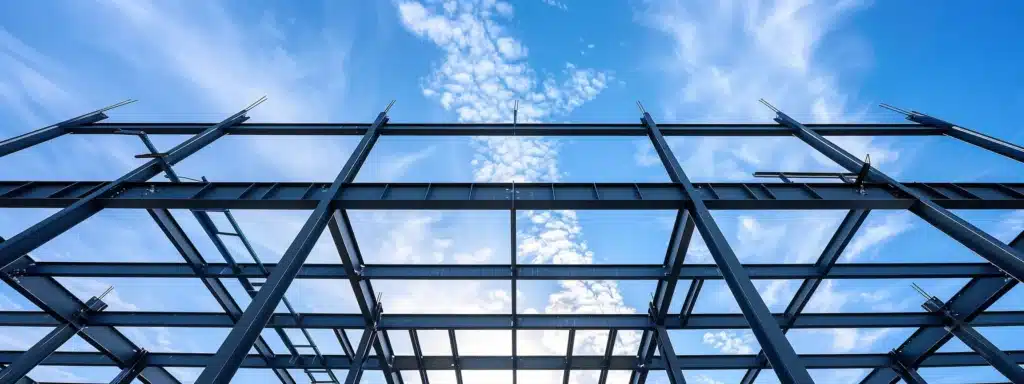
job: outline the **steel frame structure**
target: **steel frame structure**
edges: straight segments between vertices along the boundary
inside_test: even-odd
[[[893,179],[829,141],[825,136],[950,136],[1024,163],[1024,148],[914,111],[904,111],[910,124],[803,124],[769,105],[776,113],[775,124],[657,124],[643,106],[640,124],[391,124],[386,109],[369,124],[286,124],[246,123],[248,113],[258,102],[218,123],[105,123],[106,112],[122,103],[0,142],[0,157],[70,134],[130,134],[140,136],[149,152],[136,157],[152,159],[115,181],[0,181],[0,208],[62,208],[59,212],[0,244],[0,278],[44,311],[0,311],[0,326],[56,327],[53,332],[27,351],[0,351],[0,383],[32,383],[24,374],[37,365],[117,366],[123,370],[110,382],[178,383],[165,367],[204,367],[198,383],[226,383],[240,367],[273,369],[282,383],[296,382],[287,369],[304,369],[312,382],[341,382],[332,370],[346,370],[345,383],[357,383],[365,370],[381,370],[389,384],[403,383],[402,371],[418,371],[426,384],[429,370],[454,370],[460,384],[463,370],[512,370],[514,380],[519,369],[563,370],[563,383],[574,369],[600,370],[600,383],[605,384],[610,370],[631,370],[630,383],[644,383],[650,370],[667,370],[671,383],[684,383],[683,369],[745,369],[744,383],[752,383],[763,369],[771,368],[783,383],[812,383],[808,368],[871,368],[863,383],[924,382],[916,371],[920,367],[993,365],[1012,380],[1021,380],[1024,351],[1001,351],[974,330],[977,326],[1024,326],[1024,311],[985,311],[1024,277],[1024,234],[1006,245],[951,213],[947,209],[1024,209],[1024,183],[904,183]],[[364,265],[346,210],[355,209],[480,209],[510,211],[512,250],[516,249],[516,209],[664,209],[678,212],[662,265],[520,265],[514,256],[506,265]],[[386,135],[547,136],[647,136],[670,177],[671,183],[432,183],[354,183],[355,177],[379,137]],[[505,280],[514,285],[520,280],[648,280],[658,282],[647,315],[518,315],[515,294],[510,315],[386,314],[370,283],[375,279]],[[172,166],[225,135],[352,135],[362,139],[332,183],[222,183],[203,180],[181,181]],[[666,141],[666,136],[793,136],[848,170],[832,183],[796,183],[801,172],[781,172],[779,183],[691,183]],[[731,209],[844,209],[849,211],[815,264],[742,265],[709,211]],[[147,209],[186,262],[182,263],[112,263],[36,262],[28,253],[105,208]],[[909,210],[986,259],[989,263],[835,264],[871,210]],[[802,312],[823,279],[972,278],[948,303],[930,297],[922,313],[807,314]],[[109,312],[97,297],[84,304],[56,281],[55,277],[149,277],[201,279],[225,313]],[[890,354],[797,355],[784,334],[791,329],[913,327],[919,330]],[[261,263],[228,209],[312,209],[312,213],[278,263]],[[307,278],[347,279],[356,297],[360,314],[328,314],[274,313],[293,280]],[[229,334],[215,354],[148,352],[117,331],[118,326],[231,328]],[[750,329],[763,349],[756,355],[677,355],[667,333],[672,329]],[[512,356],[460,356],[454,330],[500,329],[513,331]],[[566,356],[518,356],[516,330],[567,329],[569,336]],[[741,314],[692,313],[704,280],[724,280],[740,307]],[[207,263],[168,210],[189,209],[228,263]],[[771,313],[751,282],[755,279],[800,279],[800,288],[783,313]],[[293,344],[284,330],[333,329],[345,355],[322,355],[306,332],[307,345]],[[609,330],[604,356],[572,356],[575,331]],[[417,330],[448,330],[452,356],[423,356]],[[327,229],[341,258],[342,264],[305,264],[315,241]],[[683,264],[693,231],[702,235],[715,264]],[[631,356],[613,355],[617,331],[642,331],[639,349]],[[409,331],[415,355],[395,356],[388,336],[394,331]],[[218,237],[240,236],[254,261],[237,262]],[[75,333],[97,348],[97,353],[53,352]],[[237,279],[251,296],[251,303],[243,309],[228,292],[220,279]],[[167,152],[159,152],[147,135],[193,135]],[[691,280],[680,314],[669,312],[677,283]],[[975,352],[938,354],[936,350],[956,335]],[[273,352],[260,335],[268,327],[284,339],[288,350]],[[208,215],[212,212],[224,212],[234,227],[231,232],[219,230]],[[344,330],[363,329],[363,338],[353,347]],[[150,181],[163,172],[170,182]]]

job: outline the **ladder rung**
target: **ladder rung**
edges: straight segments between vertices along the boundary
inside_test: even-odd
[[[250,282],[251,285],[257,287],[261,287],[259,286],[265,285],[266,282],[264,281],[256,281],[254,282]]]
[[[215,234],[226,236],[234,236],[239,237],[241,236],[237,233],[231,232],[225,232],[219,231]]]
[[[293,347],[296,348],[313,348],[313,346],[311,345],[299,345],[293,344]]]

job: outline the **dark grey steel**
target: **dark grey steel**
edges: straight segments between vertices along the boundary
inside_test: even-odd
[[[816,269],[827,276],[830,271],[836,264],[846,247],[850,242],[870,212],[866,210],[852,210],[846,215],[815,264]],[[823,279],[808,279],[803,281],[786,309],[784,315],[788,322],[782,326],[784,334],[791,329],[791,325],[801,314],[804,308],[810,301],[814,293]],[[741,380],[741,384],[753,384],[760,372],[760,368],[747,371]],[[768,360],[761,358],[765,355],[759,351],[759,356],[766,364]]]
[[[139,134],[150,150],[152,161],[115,181],[0,181],[0,208],[63,208],[0,246],[0,277],[45,312],[0,311],[0,326],[54,326],[61,335],[78,333],[100,353],[40,353],[0,352],[0,364],[16,364],[0,372],[0,378],[29,369],[36,364],[113,365],[123,368],[113,382],[178,383],[163,366],[205,367],[199,383],[228,382],[239,367],[273,369],[285,383],[293,382],[286,369],[304,369],[308,373],[350,368],[349,382],[356,383],[364,370],[383,370],[389,384],[402,383],[401,370],[418,370],[424,384],[429,370],[454,370],[461,384],[462,370],[511,369],[514,383],[519,369],[560,370],[566,382],[574,369],[600,370],[599,384],[607,381],[609,370],[632,370],[631,382],[642,382],[649,370],[669,369],[672,383],[683,383],[682,369],[749,369],[743,382],[751,382],[769,361],[782,382],[811,382],[806,368],[873,368],[864,383],[921,382],[917,367],[993,365],[1017,382],[1024,351],[1001,352],[974,331],[975,326],[1024,326],[1024,311],[982,312],[1017,283],[1024,272],[1020,236],[1007,247],[950,213],[947,209],[1024,209],[1024,183],[901,183],[864,164],[822,136],[947,135],[1023,162],[1024,148],[920,113],[903,111],[914,124],[800,124],[779,111],[777,124],[656,124],[646,110],[640,124],[443,124],[389,123],[386,110],[372,123],[338,124],[245,123],[248,108],[219,123],[106,123],[105,108],[0,143],[0,157],[66,134]],[[377,138],[383,135],[434,136],[648,136],[673,182],[669,183],[352,183]],[[412,210],[510,210],[512,260],[502,265],[364,265],[346,209]],[[680,213],[662,265],[520,265],[516,259],[516,210],[674,210]],[[170,167],[223,135],[359,135],[363,138],[333,183],[180,182]],[[795,136],[846,168],[846,174],[776,172],[785,183],[691,183],[666,142],[666,136]],[[708,210],[785,210],[850,210],[816,264],[740,265]],[[105,208],[147,208],[187,262],[123,264],[117,263],[36,262],[23,255]],[[835,264],[870,210],[911,210],[992,263]],[[86,307],[52,278],[59,277],[200,278],[224,309],[222,313],[95,312],[86,317],[75,317]],[[972,278],[970,283],[935,313],[806,314],[801,311],[824,279]],[[512,283],[513,313],[493,315],[384,314],[369,282],[374,279],[504,280]],[[639,280],[658,281],[648,315],[518,315],[518,280]],[[236,263],[206,211],[229,209],[314,210],[278,264]],[[921,327],[908,341],[888,355],[795,355],[783,334],[790,329]],[[347,279],[356,294],[361,314],[272,313],[294,278]],[[150,353],[137,347],[114,327],[232,327],[217,354]],[[752,328],[766,354],[743,356],[676,356],[668,337],[669,329],[739,329]],[[288,354],[274,354],[259,335],[266,326],[285,336],[285,329],[332,329],[346,355],[303,355],[283,336]],[[455,330],[511,329],[513,356],[459,356]],[[518,356],[517,330],[561,329],[571,332],[566,356]],[[693,313],[704,280],[725,279],[743,314]],[[797,279],[804,280],[784,313],[770,314],[753,287],[750,279]],[[167,210],[190,209],[228,263],[207,263]],[[610,330],[604,356],[575,356],[572,352],[577,330]],[[329,228],[343,262],[339,264],[303,264],[324,228]],[[423,356],[417,330],[447,330],[452,356]],[[699,230],[715,260],[715,265],[682,264],[693,228]],[[637,356],[613,355],[618,330],[642,330]],[[228,293],[220,278],[238,279],[255,298],[244,312]],[[145,134],[196,135],[166,153],[158,153]],[[394,356],[387,330],[410,331],[414,355]],[[693,280],[678,315],[667,313],[678,279]],[[980,353],[935,353],[955,333]],[[793,183],[799,176],[836,177],[839,183]],[[349,342],[344,329],[365,329],[358,350]],[[147,181],[162,171],[172,176],[172,183]],[[32,350],[52,352],[57,339]],[[20,356],[32,357],[32,365],[14,361]],[[269,278],[259,289],[249,280]]]
[[[412,210],[683,210],[692,198],[699,198],[710,210],[841,210],[862,209],[903,210],[912,208],[917,201],[909,193],[929,197],[936,206],[949,209],[1024,209],[1024,183],[905,183],[906,193],[893,189],[890,184],[868,182],[860,189],[841,183],[695,183],[693,194],[686,195],[678,184],[669,183],[490,183],[346,183],[340,195],[330,199],[337,209]],[[331,183],[216,182],[194,183],[139,182],[123,184],[118,194],[95,197],[96,202],[108,208],[311,210],[329,194]],[[0,208],[59,208],[72,206],[84,200],[92,190],[108,186],[110,182],[36,181],[0,181]]]
[[[267,369],[271,367],[292,368],[298,369],[307,367],[339,369],[351,369],[353,360],[347,356],[325,355],[322,361],[311,355],[292,356],[280,355],[268,363],[258,355],[249,355],[240,363],[243,368]],[[799,355],[810,369],[890,368],[890,360],[887,354],[823,354],[819,355]],[[457,370],[510,370],[512,366],[509,355],[501,356],[459,356],[458,360],[450,356],[424,356],[423,361],[428,370],[450,371]],[[758,366],[756,355],[678,355],[677,359],[682,370],[725,370],[754,368]],[[150,353],[149,366],[170,367],[201,367],[209,365],[212,355],[200,353]],[[113,366],[112,362],[99,353],[57,352],[47,358],[41,365],[86,366]],[[989,365],[982,356],[974,352],[935,353],[922,367],[983,366]],[[521,369],[528,370],[563,370],[566,362],[563,355],[548,356],[519,356]],[[596,370],[601,368],[603,356],[577,356],[572,361],[571,370]],[[639,364],[635,356],[613,356],[610,362],[610,370],[632,370]],[[394,366],[400,370],[417,370],[416,357],[409,356],[396,356]],[[0,351],[0,364],[9,363],[17,357],[19,352]],[[1017,363],[1024,364],[1024,351],[1017,350],[1005,352]],[[659,355],[649,365],[650,370],[665,370],[665,363]],[[363,364],[363,370],[381,370],[378,360],[370,359]]]
[[[237,370],[240,363],[257,338],[309,254],[313,246],[326,226],[333,208],[333,199],[342,193],[343,185],[352,181],[379,136],[375,129],[387,121],[386,112],[381,112],[374,123],[367,131],[334,182],[330,187],[326,196],[320,200],[312,213],[282,257],[278,267],[268,278],[219,349],[214,360],[197,379],[198,384],[211,384],[229,381]]]
[[[973,251],[1019,281],[1024,280],[1024,254],[1005,244],[937,204],[926,194],[907,187],[873,167],[869,167],[868,180],[888,184],[900,192],[913,198],[915,202],[910,206],[909,210]],[[850,172],[858,172],[865,168],[865,163],[840,147],[781,112],[777,112],[776,121],[783,125],[792,128],[795,135],[813,148]]]
[[[773,369],[782,383],[814,383],[805,367],[788,341],[754,286],[703,201],[698,195],[694,186],[689,180],[650,114],[644,111],[642,122],[648,129],[648,135],[673,181],[681,186],[684,196],[689,197],[686,208],[691,212],[696,226],[723,276],[726,283],[748,322],[755,337],[759,342]]]

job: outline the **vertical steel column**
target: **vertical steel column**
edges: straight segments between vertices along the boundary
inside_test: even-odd
[[[662,359],[663,359],[667,375],[671,384],[685,384],[685,379],[682,373],[682,369],[677,357],[666,329],[662,324],[655,327],[657,342]]]
[[[163,172],[165,164],[173,165],[215,141],[226,134],[226,128],[248,120],[246,113],[258,103],[254,104],[236,114],[192,137],[171,149],[160,159],[153,159],[118,179],[102,186],[76,202],[27,229],[0,245],[0,267],[8,265],[19,257],[28,253],[104,209],[98,199],[117,192],[125,183],[145,181]]]
[[[920,376],[916,370],[905,365],[899,360],[894,352],[889,353],[891,364],[890,368],[907,384],[927,384],[925,380]]]
[[[410,328],[409,332],[414,354],[417,362],[417,367],[419,371],[421,379],[421,384],[429,384],[428,376],[425,367],[423,359],[423,355],[418,335],[416,330]]]
[[[815,264],[816,270],[824,276],[831,270],[868,215],[869,210],[852,210],[847,213]],[[784,312],[784,318],[783,333],[787,332],[792,326],[812,297],[823,279],[813,278],[804,280]],[[748,369],[740,384],[753,384],[760,372],[761,368]],[[759,351],[758,358],[759,364],[763,366],[767,362],[763,353]]]
[[[563,369],[563,375],[562,384],[568,384],[571,373],[572,361],[572,357],[574,348],[575,336],[575,329],[570,329],[569,331],[568,338],[566,354],[564,362],[566,363]]]
[[[91,112],[60,122],[56,124],[14,137],[6,140],[0,141],[0,157],[5,156],[61,136],[67,133],[67,128],[91,124],[97,122],[107,119],[108,117],[104,112],[133,102],[136,100],[126,100],[119,103]]]
[[[148,358],[148,351],[142,349],[139,352],[133,361],[128,366],[124,367],[120,373],[109,383],[111,384],[132,384],[146,366]]]
[[[964,128],[940,119],[915,111],[909,111],[894,107],[883,103],[882,107],[904,114],[908,120],[924,125],[932,126],[944,129],[944,134],[974,145],[1016,160],[1020,162],[1024,162],[1024,147],[995,138],[970,129]]]
[[[463,384],[463,380],[462,376],[460,360],[457,345],[457,341],[455,331],[454,329],[449,329],[448,332],[449,340],[453,358],[453,362],[456,378],[457,384]]]
[[[931,201],[928,197],[909,188],[870,166],[866,180],[888,184],[902,193],[915,199],[914,203],[909,210],[917,215],[984,258],[1020,282],[1024,277],[1024,256],[1019,252]],[[780,111],[776,110],[777,116],[774,120],[784,126],[791,128],[794,135],[830,159],[851,172],[857,173],[864,169],[866,164],[849,153]]]
[[[93,297],[86,304],[86,308],[75,315],[75,321],[58,326],[33,346],[22,354],[8,366],[0,371],[0,384],[15,384],[24,377],[34,368],[77,333],[85,324],[90,313],[101,311],[107,307],[100,297]]]
[[[695,226],[687,210],[679,210],[677,216],[667,248],[664,264],[665,276],[658,282],[651,304],[651,316],[653,321],[660,324],[667,315],[676,287],[678,279]],[[646,367],[653,357],[656,348],[655,335],[653,331],[645,329],[642,333],[638,354],[641,368],[633,370],[629,382],[633,384],[644,383],[648,374]]]
[[[518,269],[517,228],[517,212],[514,206],[510,213],[510,245],[511,289],[511,311],[512,319],[511,340],[512,352],[511,350],[512,360],[512,384],[518,384],[518,362],[517,339],[518,317],[517,304],[518,298],[517,291]]]
[[[1004,353],[967,323],[961,321],[945,307],[944,303],[936,297],[932,296],[921,306],[928,311],[944,315],[946,322],[945,329],[951,332],[972,349],[977,352],[996,369],[1014,383],[1024,383],[1024,370],[1019,366]]]
[[[617,333],[617,329],[611,329],[609,332],[608,339],[606,344],[604,356],[602,362],[602,367],[599,379],[598,384],[606,384],[609,372],[610,361],[614,351],[614,347],[616,343]]]
[[[359,169],[379,136],[378,128],[388,121],[387,108],[367,130],[363,137],[331,186],[307,220],[283,255],[272,273],[248,307],[197,380],[199,384],[227,383],[234,374],[278,305],[331,218],[333,200],[340,196],[344,185],[353,181]]]
[[[809,383],[813,382],[805,367],[784,335],[777,321],[772,315],[741,264],[694,187],[687,177],[649,113],[644,112],[642,122],[647,127],[648,135],[652,141],[673,182],[679,184],[687,201],[689,210],[700,233],[741,310],[779,379],[783,383]]]
[[[345,384],[358,384],[364,371],[363,367],[366,361],[369,357],[369,352],[375,341],[377,334],[376,329],[368,328],[364,330],[364,331],[360,341],[356,355],[352,357],[352,363],[345,381]]]

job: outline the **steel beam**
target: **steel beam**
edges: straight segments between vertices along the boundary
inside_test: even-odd
[[[644,111],[642,121],[648,129],[648,134],[672,181],[679,184],[684,195],[689,198],[687,208],[691,213],[696,226],[722,274],[727,285],[735,298],[755,337],[759,342],[773,369],[782,383],[814,383],[807,370],[786,338],[736,256],[693,185],[689,180],[650,114]]]
[[[904,183],[907,192],[894,190],[888,183],[866,183],[862,190],[843,183],[697,183],[692,194],[685,194],[680,186],[670,183],[529,183],[357,183],[344,185],[342,193],[330,199],[337,209],[411,210],[672,210],[685,209],[691,198],[699,198],[710,210],[808,210],[869,209],[900,210],[913,208],[917,201],[912,195],[927,196],[935,206],[950,209],[1024,209],[1024,183]],[[0,208],[61,208],[75,206],[86,199],[109,208],[312,210],[329,195],[331,183],[224,182],[194,183],[142,182],[122,183],[116,194],[95,195],[91,191],[110,188],[111,182],[80,181],[0,181]]]
[[[1018,161],[1024,163],[1024,147],[1001,140],[997,138],[980,133],[916,111],[901,111],[906,112],[906,119],[924,125],[935,127],[943,129],[943,134],[947,135]]]
[[[369,360],[369,354],[370,350],[376,342],[377,333],[375,329],[369,328],[364,330],[356,353],[352,358],[348,373],[346,377],[345,384],[356,384],[360,382],[367,360]]]
[[[348,369],[352,368],[352,359],[347,356],[325,354],[323,359],[318,359],[313,355],[288,356],[280,354],[268,363],[260,355],[248,355],[242,362],[242,367],[260,369],[275,367],[292,369],[313,368]],[[879,368],[888,370],[891,363],[888,354],[835,354],[799,355],[808,367],[814,369],[838,369]],[[729,370],[754,368],[758,366],[756,355],[678,355],[677,359],[681,370]],[[214,355],[201,353],[150,353],[148,360],[150,366],[167,367],[201,367],[209,365]],[[112,362],[100,353],[56,352],[43,361],[42,365],[83,366],[113,366]],[[928,367],[988,366],[983,357],[975,352],[954,352],[950,353],[937,353],[920,366]],[[512,366],[510,355],[500,356],[458,356],[458,370],[510,370]],[[560,355],[548,356],[519,356],[521,370],[562,370],[565,366],[565,357]],[[424,356],[423,360],[427,370],[450,371],[456,369],[456,360],[451,356]],[[575,356],[570,368],[576,370],[597,370],[602,366],[604,358],[600,356]],[[632,370],[639,364],[635,356],[613,356],[608,367],[612,370]],[[409,355],[395,357],[394,366],[401,370],[417,370],[416,357]],[[20,352],[0,351],[0,365],[15,360]],[[363,365],[364,370],[381,370],[379,359],[368,359]],[[665,364],[661,357],[657,356],[649,365],[650,370],[665,370]],[[1006,351],[1012,360],[1024,365],[1024,351]]]
[[[896,357],[894,352],[890,352],[891,364],[890,368],[897,373],[898,376],[907,384],[927,384],[925,380],[921,377],[915,369],[906,366]]]
[[[149,213],[161,230],[171,242],[193,272],[198,274],[207,264],[201,254],[175,219],[169,210],[163,209],[149,209]],[[221,280],[215,277],[205,277],[201,280],[213,297],[231,319],[233,323],[238,321],[242,314],[242,309],[232,296]],[[274,357],[274,352],[261,335],[255,340],[254,347],[258,353],[268,359]],[[283,384],[295,384],[295,380],[286,369],[275,369],[274,373]],[[209,216],[204,212],[192,212],[203,223],[210,220]],[[282,330],[278,330],[284,341],[288,339]],[[215,246],[224,247],[223,243],[215,240]],[[296,353],[292,347],[290,352]],[[216,234],[211,237],[216,240]],[[213,223],[209,222],[204,225]]]
[[[657,326],[655,330],[658,348],[661,354],[665,369],[668,377],[671,384],[685,384],[685,379],[682,373],[682,368],[678,361],[667,330],[662,326]]]
[[[368,279],[361,279],[362,257],[348,218],[343,210],[334,210],[327,225],[344,267],[366,326],[379,334],[374,339],[374,348],[385,369],[385,377],[388,384],[399,384],[403,383],[400,372],[389,370],[388,360],[394,355],[392,350],[390,341],[385,331],[377,327],[377,322],[382,311],[381,303],[378,302]]]
[[[110,384],[132,384],[135,380],[146,367],[148,355],[149,352],[143,349],[138,352],[136,356],[129,365],[123,367],[121,372],[111,380]]]
[[[1017,284],[1016,280],[1005,277],[981,277],[972,279],[945,304],[945,308],[957,315],[960,321],[970,323],[975,326],[985,326],[978,321],[991,312],[985,312],[991,305]],[[894,356],[903,364],[908,367],[915,367],[926,362],[953,336],[941,326],[925,326],[918,329],[903,343],[895,350]],[[887,369],[874,369],[860,383],[865,384],[873,384],[894,383],[899,379],[894,371]],[[1018,249],[1024,249],[1024,232],[1022,232],[1010,242],[1011,246]]]
[[[575,337],[575,330],[570,328],[568,335],[568,339],[565,360],[566,362],[564,370],[563,368],[562,384],[569,384],[569,378],[570,380],[572,362],[574,349]]]
[[[478,123],[391,123],[379,130],[382,135],[435,136],[646,136],[646,129],[641,123]],[[363,135],[371,124],[365,123],[247,123],[228,129],[230,135],[287,135],[291,136],[312,135]],[[807,126],[820,134],[828,136],[906,136],[943,135],[943,129],[918,124],[866,123],[842,123],[838,124],[808,124]],[[697,123],[693,124],[660,124],[663,134],[667,136],[789,136],[790,132],[773,124],[744,124]],[[76,134],[111,134],[119,130],[142,130],[151,135],[169,134],[178,135],[197,133],[210,124],[198,123],[100,123],[87,126],[69,128],[69,132]]]
[[[442,279],[447,280],[495,280],[508,281],[514,274],[518,280],[659,280],[667,278],[664,266],[656,264],[541,265],[522,264],[514,266],[498,264],[445,264],[441,265],[419,264],[370,264],[362,267],[360,276],[365,279],[398,280]],[[744,264],[752,279],[884,279],[1000,277],[1005,275],[989,263],[886,263],[840,264],[825,273],[815,264]],[[190,264],[150,262],[128,263],[100,262],[37,262],[21,273],[26,276],[70,277],[203,278],[262,278],[266,276],[256,264],[239,262],[237,270],[224,263],[209,263],[198,268],[198,273]],[[348,275],[343,264],[305,264],[296,279],[347,279]],[[723,279],[714,264],[685,264],[679,270],[678,279],[717,280]],[[275,269],[277,264],[263,264],[269,270]]]
[[[106,309],[106,304],[99,299],[95,297],[87,303],[87,311],[78,315],[76,323],[68,323],[57,327],[50,332],[41,340],[26,351],[9,365],[0,371],[0,384],[13,384],[19,381],[48,356],[54,352],[78,332],[84,325],[82,321],[89,313]]]
[[[1019,251],[1005,244],[937,204],[926,194],[908,187],[895,180],[868,164],[867,180],[891,185],[895,189],[914,199],[915,203],[910,206],[910,211],[914,213],[1019,281],[1024,280],[1024,255]],[[778,110],[775,121],[793,130],[794,135],[839,165],[851,172],[859,172],[865,168],[865,163],[820,135]]]
[[[959,320],[958,316],[947,309],[942,301],[932,295],[922,306],[925,310],[942,315],[948,321],[944,328],[955,335],[969,347],[981,355],[997,370],[1014,383],[1024,383],[1024,370],[986,338],[969,325]]]
[[[664,279],[659,280],[654,293],[651,304],[651,316],[655,323],[662,324],[668,313],[676,287],[680,271],[683,265],[695,225],[688,211],[680,210],[677,215],[668,244],[664,264]],[[650,330],[643,330],[637,356],[646,361],[654,356],[654,351],[657,347],[655,338],[656,334]],[[630,383],[635,384],[644,383],[648,374],[643,368],[631,372]]]
[[[604,357],[602,361],[601,373],[600,374],[598,384],[606,384],[609,372],[608,368],[613,354],[617,338],[617,329],[610,329],[605,348]]]
[[[46,127],[2,141],[0,141],[0,157],[5,156],[64,135],[69,133],[69,129],[85,126],[99,122],[108,118],[105,112],[117,107],[131,103],[133,100],[125,101],[60,122],[50,126]]]
[[[199,376],[196,383],[207,384],[227,382],[234,374],[278,305],[330,219],[330,214],[334,211],[333,200],[342,194],[342,185],[351,183],[379,136],[375,129],[387,122],[387,115],[385,111],[380,113],[374,123],[367,131],[338,175],[294,239],[282,256],[277,268],[271,274],[220,347],[212,362]]]
[[[570,329],[603,330],[636,330],[653,329],[655,324],[648,316],[620,314],[530,315],[483,314],[471,315],[422,314],[384,314],[380,324],[380,330],[435,330],[442,329],[491,330],[511,330],[515,321],[519,330]],[[939,315],[917,312],[885,312],[881,313],[839,313],[803,314],[793,322],[783,313],[772,314],[780,325],[791,324],[791,328],[801,329],[849,328],[936,327],[943,326],[943,319]],[[95,314],[89,318],[91,326],[231,328],[234,323],[228,314],[204,312],[147,312],[107,312]],[[274,314],[266,325],[270,328],[361,329],[365,327],[364,319],[358,314],[299,313],[299,321],[289,314]],[[715,329],[742,329],[748,327],[742,314],[701,314],[690,314],[686,323],[682,325],[682,316],[670,315],[665,318],[665,328],[694,330]],[[61,323],[44,312],[32,311],[0,311],[0,326],[55,326]],[[1024,326],[1024,311],[994,311],[981,314],[971,322],[976,326]]]
[[[865,210],[852,210],[846,215],[815,264],[816,269],[827,276],[837,262],[848,244],[849,244],[868,215],[869,211]],[[791,323],[796,321],[805,307],[810,301],[823,279],[808,279],[803,281],[784,312],[787,323],[783,325],[783,333],[788,332]],[[760,372],[760,369],[747,370],[741,381],[742,384],[753,384]],[[759,357],[764,356],[759,351]]]
[[[429,379],[424,365],[422,359],[423,355],[419,340],[419,338],[416,330],[409,330],[410,338],[413,349],[414,354],[417,359],[418,367],[419,372],[422,384],[429,384]]]
[[[219,123],[208,127],[199,133],[169,150],[162,159],[154,159],[135,169],[114,181],[90,190],[75,202],[18,234],[0,245],[0,267],[8,265],[24,254],[28,253],[90,217],[104,208],[104,197],[117,194],[127,183],[144,182],[164,171],[164,164],[173,165],[208,145],[225,134],[224,128],[247,120],[246,112],[250,109],[245,109]]]
[[[454,329],[449,329],[448,332],[449,339],[452,355],[451,359],[452,363],[451,366],[454,370],[457,384],[463,384],[462,371],[462,359],[459,354],[458,349],[458,345],[456,335]],[[513,362],[512,367],[518,369],[519,364]]]
[[[65,324],[74,324],[77,320],[77,315],[88,310],[87,304],[82,302],[53,278],[47,277],[21,276],[20,272],[30,267],[35,262],[30,256],[25,255],[0,270],[0,279],[45,312],[54,322],[49,326],[59,326]],[[130,363],[140,348],[112,326],[97,325],[90,322],[87,327],[80,329],[79,336],[99,351],[115,365],[124,367]],[[143,370],[141,380],[148,384],[180,384],[178,380],[166,370],[160,367],[150,367]],[[0,311],[0,316],[7,313]]]

